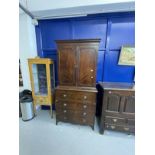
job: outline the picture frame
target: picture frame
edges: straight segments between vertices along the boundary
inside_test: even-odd
[[[118,65],[124,65],[131,66],[135,66],[135,48],[131,46],[123,46],[122,45],[120,54],[119,58]]]

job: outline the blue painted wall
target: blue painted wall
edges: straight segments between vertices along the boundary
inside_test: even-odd
[[[135,70],[135,67],[131,66],[122,66],[118,65],[118,61],[120,53],[121,45],[129,45],[134,46],[135,42],[135,16],[134,12],[129,12],[127,13],[112,13],[92,15],[85,17],[72,18],[62,19],[44,20],[40,20],[38,26],[36,26],[36,31],[37,45],[38,55],[41,57],[47,57],[51,58],[55,61],[56,77],[56,83],[58,82],[57,73],[57,49],[56,45],[55,40],[70,39],[80,39],[97,38],[101,39],[100,45],[98,53],[97,74],[97,81],[124,82],[133,82]]]

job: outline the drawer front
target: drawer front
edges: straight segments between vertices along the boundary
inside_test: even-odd
[[[75,116],[80,117],[78,116],[83,117],[86,118],[84,117],[90,118],[95,116],[95,111],[81,110],[81,111],[68,109],[59,108],[61,109],[57,109],[56,112],[58,114],[69,116]]]
[[[43,105],[41,104],[45,105],[43,104],[49,105],[50,104],[48,98],[46,97],[38,97],[34,99],[36,103]]]
[[[120,124],[125,124],[126,123],[126,119],[122,118],[114,117],[106,116],[105,119],[105,123],[110,124],[117,124],[115,125]]]
[[[134,96],[135,94],[135,92],[133,91],[117,90],[105,90],[105,94],[106,93],[109,95],[115,95],[128,96]]]
[[[96,93],[83,92],[73,91],[68,91],[56,90],[56,100],[72,100],[81,101],[85,101],[96,102]]]
[[[119,125],[135,126],[135,120],[134,119],[122,118],[117,117],[105,116],[105,121],[104,122],[108,124]]]
[[[121,131],[125,132],[129,132],[134,133],[135,131],[135,127],[133,126],[125,126],[117,125],[109,124],[105,124],[105,128],[111,130]]]
[[[62,113],[60,112],[56,114],[56,119],[60,121],[73,123],[78,124],[84,124],[93,125],[94,123],[94,115],[89,114],[87,115],[83,115],[83,113],[81,112],[76,112],[68,111],[64,113]]]
[[[88,103],[74,102],[76,101],[70,102],[72,101],[58,101],[60,102],[56,102],[56,111],[60,109],[73,110],[83,111],[87,110],[85,111],[90,111],[94,112],[96,108],[95,109],[96,106],[92,104]]]

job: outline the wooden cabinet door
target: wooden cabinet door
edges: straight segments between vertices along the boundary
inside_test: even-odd
[[[110,113],[113,114],[120,113],[121,102],[122,98],[119,94],[108,94],[108,92],[104,94],[104,98],[103,102],[104,106],[104,111],[110,114]]]
[[[75,71],[76,59],[76,52],[74,47],[70,45],[60,45],[62,46],[58,46],[59,58],[59,81],[60,85],[75,85],[75,75],[76,73],[75,74],[76,69]]]
[[[122,105],[122,113],[126,115],[134,115],[135,113],[135,96],[134,95],[132,96],[126,96],[124,97],[124,101]]]
[[[97,52],[97,47],[93,46],[91,46],[88,44],[84,46],[78,46],[77,49],[78,55],[77,53],[78,57],[78,62],[77,79],[77,85],[80,86],[95,86],[96,84],[96,68]]]

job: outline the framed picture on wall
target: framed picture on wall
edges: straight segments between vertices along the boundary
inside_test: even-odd
[[[119,65],[125,65],[134,66],[135,64],[135,48],[134,47],[126,46],[122,46],[119,59],[118,64]]]

